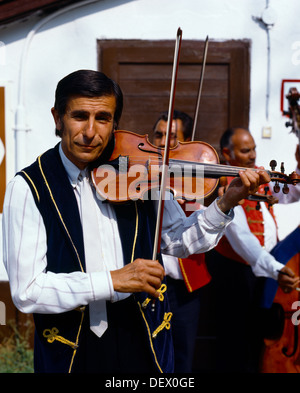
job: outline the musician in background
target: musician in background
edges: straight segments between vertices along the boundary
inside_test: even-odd
[[[268,207],[267,203],[244,200],[234,208],[235,217],[231,224],[226,230],[225,235],[214,250],[206,253],[206,258],[208,269],[212,277],[211,283],[217,300],[216,343],[217,350],[216,357],[216,371],[239,372],[258,372],[261,352],[263,341],[263,336],[260,317],[261,311],[260,305],[264,287],[264,280],[260,277],[270,277],[278,282],[285,291],[290,291],[298,285],[300,279],[295,276],[294,272],[272,256],[270,252],[277,244],[277,225],[272,206]],[[220,150],[228,165],[251,168],[256,168],[256,144],[249,130],[237,127],[226,130],[220,139]],[[265,194],[266,185],[260,185],[258,193]],[[282,275],[279,271],[287,273],[287,275]]]
[[[192,367],[198,323],[201,301],[201,288],[210,281],[210,276],[207,270],[205,262],[205,254],[195,254],[187,258],[178,258],[167,255],[163,255],[163,259],[166,273],[167,288],[170,304],[171,311],[173,312],[172,323],[172,329],[174,345],[175,363],[175,372],[192,372]],[[187,142],[191,140],[193,127],[193,120],[189,115],[176,109],[173,114],[173,118],[171,130],[171,138],[170,147],[176,146],[178,142]],[[157,120],[153,128],[153,145],[165,148],[168,120],[168,112],[163,112]],[[184,211],[187,202],[181,200],[180,203]],[[185,212],[188,216],[191,213]],[[197,208],[204,207],[199,205]]]

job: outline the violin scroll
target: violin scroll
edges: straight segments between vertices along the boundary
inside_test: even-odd
[[[271,178],[271,180],[275,182],[274,188],[273,189],[275,193],[278,193],[280,190],[279,182],[284,184],[282,190],[283,193],[286,194],[290,191],[289,190],[288,184],[296,185],[300,180],[300,176],[294,171],[289,175],[285,174],[284,164],[282,161],[281,166],[281,172],[276,172],[275,169],[277,165],[277,163],[275,160],[271,160],[270,165],[272,171],[269,174]]]

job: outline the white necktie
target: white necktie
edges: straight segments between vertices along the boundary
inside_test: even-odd
[[[96,205],[92,189],[88,178],[82,171],[79,176],[81,210],[81,214],[85,254],[86,272],[104,271],[103,266],[101,252],[101,240],[98,222],[97,219]],[[89,304],[90,318],[90,329],[99,337],[101,337],[107,328],[106,300],[97,300],[99,301],[94,301]]]

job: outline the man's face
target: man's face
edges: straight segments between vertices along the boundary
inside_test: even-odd
[[[233,148],[230,150],[225,158],[226,158],[230,165],[235,166],[253,168],[255,167],[256,155],[256,145],[253,138],[250,133],[244,130],[240,129],[235,132],[231,139]]]
[[[63,151],[69,160],[75,164],[79,169],[83,169],[91,162],[97,159],[102,153],[108,143],[113,130],[114,120],[114,115],[116,107],[116,101],[114,96],[107,96],[91,98],[78,96],[69,99],[66,112],[61,120],[56,110],[52,107],[52,112],[57,129],[61,131],[61,144]]]
[[[153,144],[159,147],[165,148],[167,129],[167,121],[161,120],[157,123],[157,124],[154,131],[153,140]],[[175,119],[177,120],[172,120],[172,125],[170,133],[171,133],[170,138],[170,147],[172,147],[176,146],[177,142],[180,141],[184,141],[184,136],[183,132],[182,121],[179,119]]]

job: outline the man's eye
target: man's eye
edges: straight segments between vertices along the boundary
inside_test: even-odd
[[[155,138],[160,139],[162,138],[162,133],[156,132],[154,135]]]
[[[74,119],[78,121],[83,121],[87,119],[87,116],[84,114],[76,113],[78,114],[75,114],[71,117]]]
[[[98,117],[95,119],[99,122],[104,123],[110,122],[109,121],[112,119],[104,116],[100,117]]]

